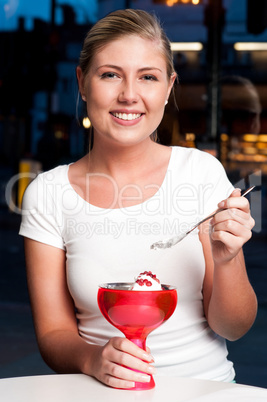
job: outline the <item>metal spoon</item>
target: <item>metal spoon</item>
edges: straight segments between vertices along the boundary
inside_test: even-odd
[[[159,241],[154,243],[149,247],[152,249],[163,249],[170,248],[175,245],[181,241],[190,233],[199,226],[199,225],[215,216],[218,212],[222,211],[222,209],[219,209],[213,213],[202,220],[200,221],[188,231],[179,235],[174,237],[167,240]],[[243,198],[245,196],[252,191],[255,187],[256,186],[251,186],[242,193]]]

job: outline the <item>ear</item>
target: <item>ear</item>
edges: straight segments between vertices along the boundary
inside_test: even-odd
[[[177,74],[174,72],[173,72],[170,78],[168,92],[167,100],[170,94],[174,84],[177,77]]]
[[[79,90],[80,93],[83,100],[86,101],[86,97],[84,83],[85,85],[84,81],[85,81],[83,73],[80,66],[79,65],[76,69],[76,74],[78,82]]]
[[[166,101],[167,101],[169,97],[173,87],[175,81],[177,77],[177,74],[174,72],[173,72],[170,78],[169,83],[169,84],[167,92]]]

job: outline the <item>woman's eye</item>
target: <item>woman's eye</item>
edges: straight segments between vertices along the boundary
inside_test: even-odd
[[[103,73],[101,76],[101,78],[107,78],[112,79],[117,77],[117,74],[110,72],[105,72],[107,73]]]
[[[157,78],[153,75],[148,74],[144,76],[143,77],[144,80],[153,81],[157,81]]]

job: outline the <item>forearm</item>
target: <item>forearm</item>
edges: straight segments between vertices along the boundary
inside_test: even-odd
[[[218,334],[229,340],[235,340],[243,336],[251,327],[255,319],[257,312],[257,299],[252,287],[248,279],[242,254],[240,253],[225,265],[215,263],[214,269],[213,286],[208,308],[207,317],[210,327]]]
[[[70,331],[60,330],[56,330],[42,336],[38,341],[40,352],[44,360],[52,369],[58,373],[82,373],[90,375],[93,375],[92,364],[94,360],[94,354],[97,348],[101,346],[91,345],[85,342],[79,335],[80,334]]]

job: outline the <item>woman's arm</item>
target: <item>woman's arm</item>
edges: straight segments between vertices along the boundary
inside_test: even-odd
[[[155,368],[149,364],[153,361],[150,355],[125,338],[113,338],[104,346],[89,345],[79,336],[75,314],[73,301],[67,287],[65,262],[66,256],[63,250],[29,239],[25,237],[25,250],[28,285],[37,339],[41,354],[48,365],[57,372],[64,373],[84,373],[95,377],[104,383],[112,387],[125,388],[132,387],[134,381],[145,382],[151,379],[145,373],[152,374]],[[144,372],[139,373],[121,366],[122,365]]]
[[[199,234],[203,249],[206,265],[206,270],[203,288],[203,298],[205,315],[211,328],[218,334],[229,340],[235,340],[243,336],[251,327],[255,319],[257,312],[257,300],[254,292],[247,275],[242,249],[243,244],[251,237],[251,230],[254,225],[254,221],[250,214],[250,208],[247,199],[240,197],[240,190],[234,190],[230,197],[218,206],[225,209],[214,217],[210,223],[205,223],[202,227]]]

